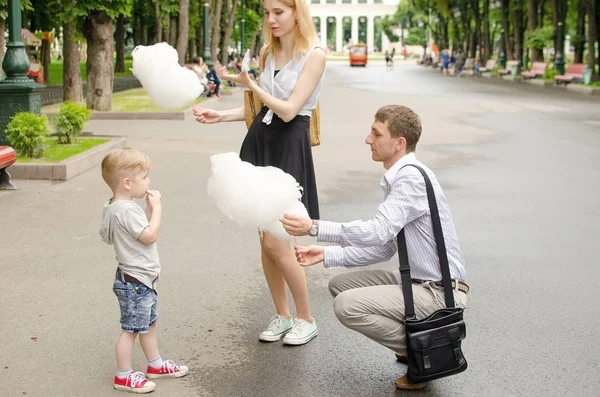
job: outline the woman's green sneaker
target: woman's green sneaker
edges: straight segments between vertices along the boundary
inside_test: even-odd
[[[291,330],[294,324],[293,319],[287,319],[284,317],[277,314],[272,317],[269,327],[259,335],[259,340],[268,342],[272,342],[280,340],[287,332]]]
[[[302,345],[307,343],[317,335],[317,328],[315,320],[311,323],[299,318],[295,318],[294,321],[293,328],[285,336],[283,340],[283,344],[294,345]]]

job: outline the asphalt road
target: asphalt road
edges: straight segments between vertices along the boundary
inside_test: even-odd
[[[416,155],[434,169],[450,201],[472,289],[466,314],[468,336],[463,346],[470,368],[460,375],[433,382],[423,391],[402,393],[394,389],[393,380],[406,371],[387,349],[340,325],[333,314],[327,283],[336,272],[316,266],[307,270],[313,312],[319,327],[319,336],[301,348],[262,343],[256,338],[274,312],[261,268],[256,232],[239,229],[221,215],[206,194],[210,154],[238,150],[245,132],[243,123],[204,127],[191,121],[92,121],[87,130],[99,134],[126,135],[128,144],[147,151],[154,163],[150,185],[163,193],[163,225],[158,245],[163,269],[159,290],[159,340],[162,356],[189,365],[191,374],[180,380],[159,380],[155,396],[382,396],[405,395],[446,397],[593,396],[600,395],[600,332],[598,245],[600,225],[600,100],[583,95],[484,79],[448,79],[430,69],[403,62],[388,72],[381,63],[352,69],[343,62],[330,63],[322,97],[322,145],[314,150],[323,219],[342,221],[373,217],[382,194],[378,183],[384,171],[380,164],[373,163],[364,140],[376,109],[388,103],[408,105],[422,116],[424,131]],[[111,387],[115,369],[114,346],[119,332],[118,307],[111,290],[114,265],[112,249],[101,242],[98,233],[102,203],[110,195],[97,167],[67,182],[15,181],[20,190],[0,193],[2,236],[0,243],[0,396],[119,396]],[[241,104],[241,91],[209,105],[228,109]],[[143,370],[145,362],[140,349],[135,352],[134,370]],[[377,267],[397,268],[397,257]]]

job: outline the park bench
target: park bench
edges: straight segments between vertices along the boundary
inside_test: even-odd
[[[571,83],[576,80],[583,80],[585,68],[586,65],[581,63],[570,63],[567,68],[564,75],[558,75],[554,76],[555,83],[559,85],[562,84],[567,84]]]
[[[480,68],[479,71],[480,74],[483,73],[491,72],[494,68],[496,65],[496,60],[493,60],[491,59],[487,61],[485,67]]]
[[[470,75],[472,76],[474,72],[474,59],[472,58],[467,58],[461,72],[458,75],[459,77],[464,74]]]
[[[12,184],[10,175],[6,169],[10,166],[16,162],[16,153],[11,147],[7,146],[0,146],[0,190],[16,189],[14,188],[16,187]]]
[[[533,79],[544,76],[548,65],[548,62],[533,62],[531,70],[522,72],[521,75],[524,80],[531,79]]]
[[[513,66],[517,66],[519,63],[520,62],[515,60],[511,60],[506,62],[506,68],[499,70],[498,73],[501,76],[510,74]]]

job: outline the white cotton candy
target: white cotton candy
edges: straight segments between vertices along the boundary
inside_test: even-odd
[[[132,72],[146,90],[153,101],[162,108],[180,108],[189,105],[202,94],[204,88],[195,72],[179,65],[177,51],[167,43],[163,42],[148,46],[136,46],[132,52],[133,62]]]
[[[300,186],[292,176],[275,167],[256,167],[249,163],[241,161],[236,152],[218,154],[211,156],[211,176],[208,182],[208,194],[214,201],[221,212],[242,227],[253,228],[269,232],[282,241],[288,241],[290,237],[279,220],[284,213],[292,213],[308,217],[307,211],[300,199],[302,195]]]
[[[251,59],[250,54],[250,50],[248,49],[245,54],[242,61],[241,68],[242,71],[246,72],[250,70],[250,65]]]

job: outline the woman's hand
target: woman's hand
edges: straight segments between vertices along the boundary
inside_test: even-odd
[[[203,124],[213,124],[218,123],[222,121],[223,115],[218,111],[212,109],[208,109],[197,107],[199,106],[193,106],[193,112],[194,116],[197,122]]]
[[[217,73],[222,80],[226,80],[231,81],[237,84],[250,88],[250,84],[252,83],[252,80],[247,72],[243,72],[243,71],[238,74],[233,74],[227,73],[227,69],[224,65],[218,69]]]
[[[317,245],[312,245],[310,246],[295,246],[295,251],[297,260],[300,265],[304,267],[311,266],[321,262],[324,260],[324,247]]]

